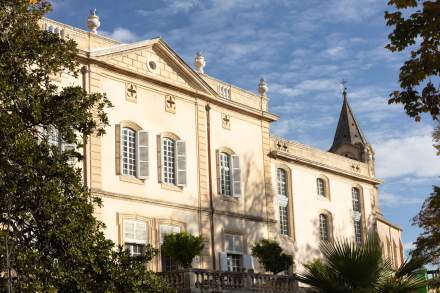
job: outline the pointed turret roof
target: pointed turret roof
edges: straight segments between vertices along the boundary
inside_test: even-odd
[[[359,144],[366,145],[367,141],[358,123],[357,122],[349,104],[347,96],[346,88],[344,88],[343,95],[343,103],[335,135],[334,140],[329,152],[335,152],[340,146],[348,144],[349,145],[354,145]]]

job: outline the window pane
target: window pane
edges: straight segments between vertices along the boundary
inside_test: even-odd
[[[242,267],[242,255],[238,254],[227,254],[227,261],[228,271],[236,272],[240,272]]]
[[[283,235],[289,235],[289,231],[288,216],[288,206],[281,206],[280,204],[279,208],[280,218],[280,233]]]
[[[352,188],[352,196],[353,210],[359,212],[360,212],[360,192],[358,188]]]
[[[231,188],[231,159],[229,155],[225,153],[220,153],[220,193],[223,195],[230,196],[232,195]]]
[[[321,213],[319,217],[320,225],[320,239],[324,241],[328,241],[329,239],[329,233],[328,218],[326,215],[322,214]]]
[[[362,242],[362,230],[361,221],[355,221],[354,223],[355,233],[355,237],[356,243],[361,244]]]
[[[317,180],[317,189],[318,195],[323,196],[325,196],[325,183],[323,179],[319,178]]]
[[[130,243],[125,243],[125,249],[129,251],[131,256],[139,256],[143,255],[145,250],[145,246],[144,244]]]
[[[283,169],[279,169],[281,168],[277,169],[278,187],[278,194],[287,197],[287,180],[286,171]]]
[[[136,176],[136,132],[129,128],[122,128],[122,141],[121,139],[122,146],[122,175]]]
[[[174,184],[176,183],[175,178],[175,141],[169,138],[164,138],[163,141],[163,162],[164,166],[163,167],[164,181],[165,183]]]

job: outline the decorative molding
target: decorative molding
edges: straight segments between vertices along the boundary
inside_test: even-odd
[[[285,159],[306,165],[314,167],[318,169],[326,170],[339,175],[351,177],[361,181],[367,182],[373,184],[380,184],[383,182],[378,179],[365,176],[358,173],[348,171],[325,164],[314,161],[297,156],[286,152],[278,151],[270,151],[270,155],[275,158]]]
[[[162,206],[192,211],[197,212],[202,212],[208,214],[211,212],[209,208],[201,208],[197,206],[193,206],[184,204],[179,204],[174,202],[170,202],[156,199],[148,199],[143,196],[139,195],[131,195],[116,193],[105,191],[101,189],[96,188],[92,188],[91,191],[94,195],[103,197],[121,199],[126,200],[130,200],[158,206]],[[227,211],[215,210],[215,215],[222,215],[242,219],[256,222],[260,222],[277,223],[277,221],[265,218],[260,216],[248,215],[232,212]]]
[[[225,129],[230,130],[231,128],[231,120],[230,115],[222,113],[221,115],[222,117],[222,127]]]
[[[126,83],[126,99],[127,101],[136,103],[137,102],[137,98],[138,94],[137,91],[137,87],[135,84],[131,83]]]
[[[170,95],[166,95],[165,98],[165,111],[170,113],[175,114],[176,112],[176,101],[175,97]]]

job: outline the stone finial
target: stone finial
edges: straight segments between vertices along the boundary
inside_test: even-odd
[[[200,52],[197,52],[196,56],[194,61],[195,71],[199,73],[204,73],[204,68],[206,64],[204,57],[202,54],[202,52],[198,51]]]
[[[261,96],[266,96],[269,88],[268,87],[266,82],[263,77],[262,79],[261,77],[258,87],[258,92],[259,92]]]
[[[94,10],[90,10],[90,14],[87,21],[87,25],[91,32],[96,34],[97,33],[97,29],[99,28],[101,23],[100,22],[99,17],[96,13],[96,9],[92,9]]]

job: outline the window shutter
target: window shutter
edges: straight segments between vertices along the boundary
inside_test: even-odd
[[[163,182],[164,174],[164,170],[163,165],[164,167],[163,158],[163,139],[162,135],[157,135],[157,157],[158,167],[157,165],[158,182],[161,183]]]
[[[238,155],[231,155],[232,167],[232,193],[233,197],[240,197],[241,193],[241,176],[240,163],[240,159]]]
[[[141,130],[137,132],[137,140],[136,138],[137,146],[137,157],[136,155],[137,161],[137,177],[140,179],[146,179],[149,175],[149,148],[148,150],[149,144],[149,135],[148,131],[142,130]]]
[[[226,271],[228,270],[227,259],[227,254],[224,252],[219,252],[219,262],[220,270],[222,271]]]
[[[186,146],[185,141],[180,140],[175,142],[176,150],[176,181],[178,186],[185,186],[187,183],[186,159]]]
[[[218,150],[216,150],[216,163],[217,187],[217,194],[221,194],[221,180],[220,163],[220,151]]]
[[[250,255],[243,255],[243,267],[247,270],[254,270],[254,266],[253,257]]]
[[[115,127],[115,171],[116,175],[120,175],[121,173],[121,129],[120,124],[116,124]]]

